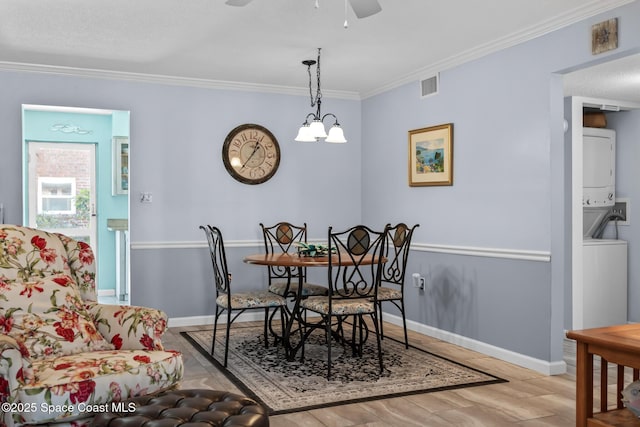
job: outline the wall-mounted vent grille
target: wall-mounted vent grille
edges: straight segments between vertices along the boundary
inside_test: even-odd
[[[421,97],[425,97],[433,95],[438,93],[439,85],[439,81],[438,74],[434,75],[434,76],[421,80]]]

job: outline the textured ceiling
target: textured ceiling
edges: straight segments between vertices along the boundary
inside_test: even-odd
[[[573,95],[627,101],[640,102],[640,55],[633,55],[569,73],[564,78],[564,87],[565,95],[569,96]]]
[[[556,29],[633,0],[380,0],[383,12],[359,20],[347,9],[348,30],[344,28],[345,8],[344,0],[318,0],[319,8],[314,7],[316,0],[255,0],[243,8],[227,6],[223,0],[54,0],[1,0],[0,5],[0,69],[25,69],[129,78],[171,79],[188,84],[212,82],[234,84],[253,85],[257,88],[305,89],[308,77],[300,61],[315,57],[317,47],[322,47],[322,89],[346,96],[365,97],[507,46]]]

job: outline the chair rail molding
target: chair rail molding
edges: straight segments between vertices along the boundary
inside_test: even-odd
[[[422,243],[412,243],[411,250],[422,252],[428,252],[455,255],[496,258],[540,262],[551,262],[551,253],[546,251],[481,247],[476,247],[445,245]],[[204,241],[158,241],[154,242],[131,242],[131,250],[186,249],[192,249],[207,248],[207,243]],[[264,244],[263,240],[229,240],[225,242],[225,246],[229,248],[263,248]],[[325,240],[319,239],[309,239],[309,243],[321,243]]]

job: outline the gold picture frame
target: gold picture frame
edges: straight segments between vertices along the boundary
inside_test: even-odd
[[[408,155],[409,186],[453,186],[453,123],[436,126],[412,130],[408,131],[409,146]]]

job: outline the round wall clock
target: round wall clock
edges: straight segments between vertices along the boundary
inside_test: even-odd
[[[234,128],[227,136],[222,147],[222,158],[226,169],[233,178],[242,183],[253,185],[262,183],[270,179],[277,171],[280,161],[280,150],[278,142],[272,133],[263,126],[255,124],[244,124]]]

